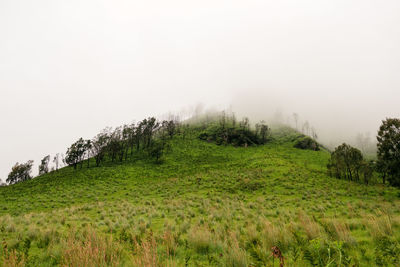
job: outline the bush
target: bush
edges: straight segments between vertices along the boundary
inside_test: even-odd
[[[214,125],[209,127],[198,135],[199,139],[210,142],[214,142],[218,145],[226,145],[230,144],[236,146],[241,146],[260,145],[265,143],[268,139],[268,133],[264,133],[264,135],[258,134],[254,131],[250,130],[249,128],[229,126],[223,127],[219,125]]]
[[[320,150],[319,145],[316,141],[311,138],[307,136],[304,136],[297,140],[297,141],[294,146],[296,148],[308,150],[318,151]]]

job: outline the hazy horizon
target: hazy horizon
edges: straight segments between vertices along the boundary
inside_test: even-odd
[[[221,109],[230,108],[240,116],[245,115],[255,120],[272,118],[277,112],[286,117],[296,112],[316,128],[321,140],[325,143],[347,141],[359,133],[369,133],[374,137],[381,121],[387,117],[400,117],[399,101],[400,95],[400,2],[395,0],[383,1],[260,1],[145,1],[61,1],[57,0],[38,2],[2,0],[0,4],[0,114],[0,178],[4,181],[13,164],[33,159],[37,164],[44,155],[65,152],[68,146],[79,137],[90,138],[107,126],[116,126],[150,116],[160,116],[167,113],[193,109],[199,102],[210,108]],[[37,173],[36,164],[33,173]]]

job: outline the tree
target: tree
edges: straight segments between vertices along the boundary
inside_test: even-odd
[[[239,124],[240,128],[242,128],[244,130],[249,130],[250,128],[250,122],[248,118],[246,117],[245,116]]]
[[[87,159],[87,165],[88,169],[90,167],[90,163],[91,151],[92,145],[91,140],[86,140],[84,146],[85,151]]]
[[[172,120],[168,120],[170,121],[167,121],[166,125],[166,129],[168,134],[170,138],[172,138],[176,132],[176,122]]]
[[[149,150],[149,154],[151,158],[155,159],[156,162],[159,163],[161,162],[161,157],[163,156],[164,152],[165,144],[161,141],[158,140],[153,142]]]
[[[328,172],[330,176],[334,176],[340,179],[345,179],[353,181],[359,181],[360,176],[359,175],[361,167],[364,163],[363,157],[361,151],[344,143],[336,148],[331,154],[331,158],[327,166],[328,168]]]
[[[57,171],[59,166],[59,162],[60,154],[58,153],[54,156],[53,161],[54,165],[55,163],[55,170]]]
[[[153,135],[157,130],[160,124],[157,122],[156,118],[152,117],[145,119],[142,121],[144,126],[143,132],[142,132],[144,140],[144,146],[148,149],[151,145]]]
[[[310,126],[308,121],[304,122],[304,123],[302,127],[302,130],[303,134],[308,135],[309,135],[309,132]]]
[[[75,170],[77,168],[77,164],[83,161],[86,150],[86,144],[87,142],[81,138],[80,139],[71,145],[68,149],[66,154],[65,161],[69,166],[73,166]]]
[[[297,131],[298,129],[298,125],[299,115],[297,113],[293,113],[293,117],[295,122],[296,128]]]
[[[382,124],[379,129],[377,137],[378,145],[377,143],[378,170],[382,173],[384,183],[385,181],[386,175],[389,183],[394,186],[400,187],[400,119],[394,118],[388,118],[382,122]]]
[[[317,140],[318,138],[318,136],[314,127],[311,127],[311,135],[314,140]]]
[[[19,164],[18,162],[14,165],[6,180],[7,183],[12,184],[32,179],[31,172],[34,160],[29,160],[29,161],[23,164]]]
[[[266,125],[265,121],[261,121],[261,122],[256,124],[256,135],[258,139],[259,137],[261,145],[262,144],[265,144],[267,140],[267,136],[268,137],[270,132],[270,128]]]
[[[320,150],[319,145],[315,140],[307,136],[303,136],[299,138],[298,139],[294,145],[295,148],[303,149],[308,150],[318,151]]]
[[[122,129],[121,127],[117,127],[111,134],[109,140],[107,148],[111,158],[112,163],[118,156],[122,162],[124,152],[122,142]]]
[[[50,161],[50,155],[45,156],[41,161],[41,164],[39,166],[39,175],[41,175],[49,172],[49,168],[48,165]]]
[[[100,166],[100,164],[104,159],[106,152],[107,144],[108,146],[109,137],[108,132],[109,134],[109,129],[107,128],[93,138],[92,143],[91,151],[93,156],[94,156],[96,164],[96,166]]]
[[[371,161],[365,162],[364,160],[361,165],[360,170],[361,176],[362,174],[363,182],[368,185],[373,175],[373,172],[375,168],[374,163],[375,162]]]

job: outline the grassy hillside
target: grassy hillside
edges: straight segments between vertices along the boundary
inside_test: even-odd
[[[75,170],[70,167],[16,185],[0,188],[0,222],[1,250],[0,259],[5,266],[14,266],[19,263],[29,266],[51,266],[55,265],[74,266],[279,266],[279,258],[272,257],[271,248],[275,245],[282,253],[285,266],[400,266],[400,211],[399,190],[378,185],[368,186],[330,178],[326,174],[326,164],[330,154],[326,150],[314,151],[297,149],[293,147],[297,134],[287,129],[273,132],[272,139],[267,145],[248,147],[219,146],[197,139],[198,133],[194,132],[184,138],[178,134],[171,142],[171,151],[165,155],[163,165],[140,159],[121,164],[106,163],[102,166]]]

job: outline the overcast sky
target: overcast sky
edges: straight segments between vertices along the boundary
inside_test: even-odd
[[[326,141],[330,135],[344,137],[368,130],[374,134],[382,118],[400,116],[400,0],[375,1],[369,0],[235,1],[209,0],[195,1],[76,0],[44,0],[40,1],[0,0],[0,178],[5,179],[13,164],[33,159],[37,162],[45,155],[64,151],[78,137],[90,138],[106,126],[115,126],[152,115],[158,115],[203,103],[218,108],[231,107],[240,113],[259,117],[268,116],[278,110],[286,114],[298,113],[316,127]]]

